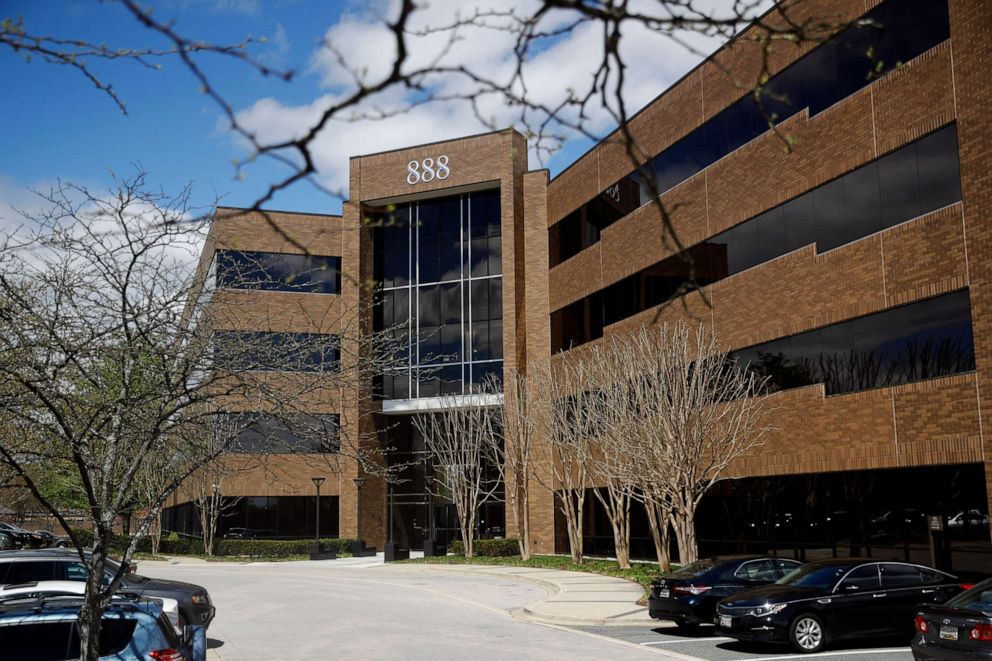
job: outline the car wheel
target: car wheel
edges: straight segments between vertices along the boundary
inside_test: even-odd
[[[67,548],[69,547],[69,543],[65,541],[59,541],[54,545],[58,548]]]
[[[821,651],[826,645],[827,633],[822,621],[818,616],[808,613],[797,616],[791,623],[789,631],[789,640],[794,650],[801,653],[813,653]]]
[[[16,548],[14,541],[9,535],[5,534],[0,534],[0,550],[7,550]]]
[[[674,620],[677,627],[680,632],[690,633],[696,631],[699,627],[698,623],[689,621],[683,618],[679,618]]]

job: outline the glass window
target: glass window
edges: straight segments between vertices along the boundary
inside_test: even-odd
[[[763,582],[774,582],[778,577],[771,559],[762,559],[746,562],[740,566],[734,575],[738,578],[750,581]]]
[[[813,200],[817,237],[818,252],[823,252],[848,242],[850,234],[846,225],[845,202],[845,188],[843,179],[836,179],[813,190]]]
[[[599,337],[589,323],[602,320],[609,324],[622,320],[687,291],[753,267],[812,243],[822,252],[855,241],[892,225],[908,221],[920,214],[920,187],[916,169],[917,153],[927,152],[934,184],[930,204],[943,206],[960,198],[959,174],[957,167],[945,167],[946,172],[936,173],[938,162],[957,162],[956,128],[952,125],[879,159],[687,249],[686,253],[667,258],[589,297],[580,305],[552,315],[553,347],[578,345]],[[692,257],[696,280],[691,279],[687,257]],[[593,297],[599,297],[604,307],[596,307]],[[863,371],[856,376],[863,379],[869,376]],[[560,336],[566,329],[576,330]]]
[[[794,560],[779,558],[775,558],[774,563],[776,567],[780,572],[781,576],[785,576],[794,571],[802,566],[801,562]]]
[[[895,588],[919,586],[923,584],[920,568],[912,565],[891,563],[880,564],[881,579],[883,588]]]
[[[644,167],[652,171],[655,191],[636,172],[620,181],[640,187],[639,203],[645,203],[656,193],[661,194],[769,129],[767,114],[779,123],[805,107],[814,115],[852,94],[899,65],[912,59],[949,38],[949,20],[946,0],[918,0],[911,11],[902,10],[899,2],[890,0],[880,4],[865,15],[864,20],[841,32],[792,64],[769,81],[759,109],[751,94],[744,96],[656,156]],[[620,214],[604,206],[599,195],[550,229],[550,265],[554,266],[598,240],[598,232],[633,210],[620,208]],[[582,224],[578,219],[586,216],[597,229],[595,237],[581,236]],[[828,229],[824,237],[841,237],[840,228]],[[935,186],[935,196],[941,191],[953,196],[947,187]]]
[[[956,126],[952,126],[923,138],[916,143],[917,169],[919,180],[921,213],[927,213],[961,200],[960,178]]]
[[[218,287],[226,288],[297,292],[304,293],[338,293],[340,289],[340,274],[341,258],[337,256],[324,256],[224,250],[219,250],[216,255],[216,275]]]
[[[840,584],[838,589],[842,592],[854,592],[877,589],[880,588],[879,567],[876,563],[859,567],[850,571]]]
[[[888,154],[878,161],[878,172],[882,205],[882,227],[890,227],[920,215],[919,186],[917,175],[917,160],[913,149],[904,148]]]
[[[24,561],[11,563],[8,571],[4,580],[6,584],[15,584],[38,581],[45,581],[56,580],[56,568],[54,563],[50,561]]]

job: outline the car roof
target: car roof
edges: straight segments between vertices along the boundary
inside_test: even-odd
[[[6,560],[23,559],[52,558],[79,558],[79,552],[72,548],[49,548],[45,549],[28,549],[0,551],[0,561]],[[90,551],[86,551],[85,555],[90,555]]]

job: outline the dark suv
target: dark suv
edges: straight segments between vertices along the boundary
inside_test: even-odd
[[[76,551],[71,549],[39,549],[0,552],[0,584],[5,585],[37,581],[61,580],[84,581],[88,570]],[[181,623],[208,627],[214,617],[215,611],[207,592],[203,587],[190,583],[145,577],[135,573],[127,573],[121,583],[119,591],[147,597],[168,597],[178,601]],[[108,559],[106,581],[110,581],[119,567],[119,563]]]

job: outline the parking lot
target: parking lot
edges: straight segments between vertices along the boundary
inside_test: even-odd
[[[880,647],[865,647],[865,641],[838,644],[819,654],[795,654],[786,646],[744,644],[725,637],[718,637],[713,634],[713,627],[701,627],[697,633],[690,635],[676,633],[675,627],[630,627],[602,626],[598,627],[575,627],[580,631],[664,652],[688,661],[695,659],[710,661],[774,661],[790,659],[813,659],[821,657],[830,657],[839,661],[846,659],[861,661],[905,661],[913,659],[906,640],[882,641]]]
[[[368,659],[398,659],[477,658],[485,648],[508,658],[543,660],[680,658],[686,661],[758,661],[826,657],[864,661],[904,661],[912,658],[905,641],[883,641],[874,649],[858,644],[832,648],[822,654],[794,655],[787,647],[743,645],[726,638],[712,636],[712,627],[702,627],[695,636],[678,635],[672,626],[548,626],[520,620],[519,608],[547,596],[544,589],[526,581],[456,572],[429,571],[416,565],[392,566],[372,565],[362,559],[344,559],[330,563],[293,562],[281,563],[205,563],[176,565],[142,562],[138,570],[146,575],[193,582],[208,588],[218,613],[208,633],[211,661],[268,658],[293,660],[356,656]]]

